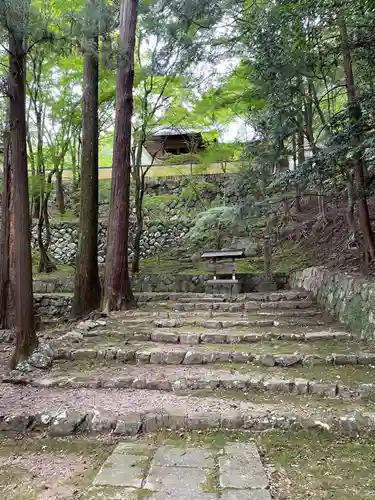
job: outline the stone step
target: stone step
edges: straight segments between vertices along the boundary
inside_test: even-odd
[[[143,346],[134,345],[134,347],[128,345],[123,348],[116,347],[84,348],[60,347],[54,349],[54,360],[69,360],[73,361],[90,360],[104,361],[116,360],[122,363],[134,363],[162,365],[184,365],[229,364],[254,364],[269,367],[278,366],[284,368],[294,368],[298,366],[307,369],[313,365],[359,366],[375,366],[375,352],[341,353],[310,354],[300,353],[264,353],[258,354],[246,349],[242,350],[228,348],[224,349],[212,349],[199,346],[188,349],[181,346],[165,345],[159,348],[155,347],[151,343]]]
[[[199,302],[197,303],[228,302],[236,302],[257,301],[261,302],[270,301],[272,302],[285,300],[290,301],[296,300],[311,299],[311,295],[309,292],[301,290],[284,290],[276,292],[257,292],[240,294],[236,296],[228,297],[227,295],[217,294],[189,293],[155,292],[136,294],[137,300],[140,302],[162,302],[169,301],[190,303]]]
[[[188,310],[180,310],[171,308],[161,309],[143,307],[139,309],[127,311],[122,314],[122,317],[127,318],[161,318],[188,317],[211,318],[220,317],[224,311],[231,317],[233,313],[225,308],[221,310],[210,309],[200,310],[193,310],[189,313]],[[304,309],[275,309],[260,309],[256,310],[256,315],[254,312],[240,311],[234,317],[238,318],[240,317],[245,318],[249,316],[268,317],[266,316],[283,317],[301,317],[324,316],[324,313],[320,310],[316,308],[308,308]],[[225,302],[223,305],[227,305]],[[329,320],[328,314],[327,319]]]
[[[251,319],[244,319],[236,317],[232,317],[207,319],[199,319],[199,317],[177,317],[175,318],[164,318],[149,320],[145,318],[125,318],[121,321],[124,326],[128,325],[130,327],[135,324],[140,325],[148,325],[160,328],[170,328],[193,327],[212,329],[228,329],[240,327],[242,328],[261,327],[275,327],[286,328],[293,327],[324,326],[328,322],[322,317],[307,317],[299,318],[293,317],[286,319],[275,319],[272,317],[254,317],[253,315]]]
[[[259,331],[255,332],[247,331],[243,331],[235,332],[227,330],[220,330],[213,332],[210,328],[203,332],[188,332],[180,333],[178,329],[167,329],[159,328],[147,333],[134,334],[130,339],[177,344],[195,345],[198,344],[247,344],[275,340],[311,342],[320,341],[330,341],[334,340],[345,341],[349,341],[353,339],[353,335],[344,331],[334,330],[323,330],[311,332],[303,332],[299,333],[284,331],[277,329],[263,332]]]
[[[228,302],[176,302],[172,301],[162,302],[155,302],[150,304],[146,302],[138,302],[142,309],[146,309],[148,307],[151,312],[153,304],[160,309],[178,311],[210,311],[233,312],[246,312],[262,310],[274,311],[281,310],[292,310],[298,312],[298,311],[309,310],[314,306],[314,301],[306,299],[302,300],[286,301],[288,300],[262,302],[258,301]]]
[[[243,429],[251,431],[262,431],[276,428],[292,431],[303,429],[355,436],[375,431],[375,414],[370,411],[338,411],[335,407],[330,410],[303,405],[301,408],[290,405],[270,404],[257,405],[250,402],[240,401],[234,408],[233,401],[214,397],[199,398],[189,395],[189,397],[158,391],[125,390],[109,389],[104,391],[92,389],[79,388],[69,389],[56,388],[52,389],[26,386],[20,391],[18,386],[2,385],[0,431],[17,433],[21,435],[32,432],[42,432],[52,436],[66,436],[83,433],[112,433],[118,436],[136,436],[142,433],[149,433],[164,429],[189,431],[211,429]]]
[[[169,392],[173,392],[177,394],[189,393],[193,391],[225,391],[238,391],[245,394],[250,401],[252,393],[267,392],[283,394],[308,395],[315,397],[336,398],[353,400],[362,398],[367,399],[375,394],[375,383],[351,383],[350,385],[337,382],[309,379],[308,372],[304,378],[287,377],[279,375],[272,376],[255,370],[246,375],[222,370],[216,372],[206,373],[202,368],[180,373],[175,368],[170,375],[168,369],[162,372],[154,370],[149,374],[141,367],[131,367],[130,373],[126,374],[126,369],[109,375],[105,371],[82,374],[60,374],[33,378],[25,376],[22,380],[24,386],[29,385],[36,388],[63,388],[68,389],[81,388],[96,389],[139,390]],[[20,378],[15,379],[4,377],[2,383],[15,384],[20,384]]]

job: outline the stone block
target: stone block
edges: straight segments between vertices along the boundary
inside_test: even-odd
[[[54,416],[49,428],[49,434],[52,436],[59,436],[59,437],[72,435],[80,430],[81,425],[85,422],[87,415],[77,411],[69,411],[64,410]]]
[[[210,333],[206,333],[201,335],[201,342],[204,343],[217,344],[226,343],[227,336],[224,334]]]
[[[244,341],[244,334],[240,334],[228,333],[226,336],[226,342],[229,344],[238,344]]]
[[[280,379],[274,378],[269,378],[271,379],[267,379],[263,380],[263,387],[266,391],[277,392],[293,392],[294,384],[295,383],[291,380]]]
[[[188,365],[202,364],[203,362],[203,358],[204,354],[199,352],[189,351],[187,351],[183,361],[183,364]]]
[[[173,409],[169,411],[169,419],[168,428],[172,430],[181,430],[186,428],[186,415],[185,411],[176,409]]]
[[[301,363],[301,362],[303,358],[301,355],[291,354],[287,354],[280,356],[276,356],[274,357],[275,361],[275,364],[280,366],[287,367],[295,365]]]
[[[117,352],[117,354],[116,359],[121,362],[125,363],[133,361],[135,361],[136,355],[136,351],[134,350],[125,350],[119,349]]]
[[[242,428],[244,423],[244,419],[243,415],[239,412],[233,411],[226,411],[221,414],[221,420],[220,424],[221,428],[226,429],[240,429]]]
[[[185,357],[186,353],[186,351],[170,351],[165,353],[165,364],[172,365],[178,365],[182,363]]]
[[[361,365],[375,365],[375,353],[360,353],[358,356],[358,364]]]
[[[194,345],[199,344],[200,340],[200,335],[195,333],[183,333],[181,334],[180,335],[180,343],[183,344]]]
[[[276,361],[275,360],[275,356],[268,354],[264,354],[266,355],[259,355],[255,356],[255,361],[256,363],[264,366],[271,367],[275,366]]]
[[[97,351],[94,349],[87,349],[81,348],[83,349],[77,349],[72,351],[70,357],[73,360],[81,360],[92,359],[96,359],[97,355]]]
[[[35,417],[28,415],[11,415],[0,418],[0,431],[22,433],[26,431],[33,423]]]
[[[337,354],[333,353],[332,356],[333,363],[337,365],[356,365],[357,363],[357,356],[352,354]]]
[[[172,389],[172,382],[166,379],[146,379],[144,388],[148,390],[154,390],[170,392]]]
[[[137,351],[136,354],[136,359],[137,363],[139,363],[148,364],[150,361],[150,355],[151,355],[150,351]]]
[[[335,384],[323,383],[316,382],[314,381],[309,383],[309,393],[314,394],[316,394],[329,397],[336,397],[337,391],[337,385]]]
[[[209,351],[207,352],[203,352],[202,355],[202,364],[223,363],[228,363],[230,359],[230,352],[228,351]]]
[[[333,332],[329,331],[319,331],[317,332],[306,332],[305,335],[305,340],[308,342],[320,341],[327,340],[331,340],[335,338]]]
[[[154,331],[156,332],[152,332],[151,336],[151,340],[155,342],[176,343],[178,343],[179,339],[178,335],[172,332]]]
[[[157,412],[152,412],[145,414],[142,419],[143,429],[144,433],[151,433],[160,430],[164,428],[164,420],[162,414]]]
[[[99,487],[93,486],[88,488],[83,491],[81,496],[82,500],[138,500],[139,498],[138,494],[139,490],[132,488],[110,487],[109,486],[103,487]]]
[[[300,378],[296,378],[295,380],[294,378],[294,385],[293,392],[297,394],[307,394],[309,389],[309,381],[305,379]]]
[[[116,434],[131,436],[137,435],[140,431],[142,422],[141,421],[141,415],[137,413],[130,413],[126,415],[118,417],[117,423],[114,432]]]
[[[132,383],[132,389],[145,389],[147,384],[147,379],[145,378],[139,377],[141,378],[134,378],[133,382]]]
[[[249,334],[245,334],[243,337],[243,342],[250,343],[258,342],[264,339],[264,336],[261,334],[255,333],[251,333]]]
[[[230,354],[229,361],[236,363],[246,363],[251,362],[254,358],[254,357],[251,353],[244,351],[232,351]]]
[[[88,430],[92,432],[97,432],[99,433],[104,432],[108,432],[112,430],[116,427],[117,420],[117,416],[113,413],[109,411],[103,410],[95,410],[88,415]]]
[[[220,415],[213,413],[189,413],[186,418],[186,426],[188,430],[202,430],[210,428],[220,428]]]

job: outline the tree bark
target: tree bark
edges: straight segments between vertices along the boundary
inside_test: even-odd
[[[131,153],[131,123],[133,107],[134,53],[138,0],[122,0],[120,14],[119,55],[116,88],[116,110],[112,178],[112,187],[111,204],[109,217],[105,285],[105,310],[119,309],[123,307],[129,307],[135,304],[129,276],[128,259],[129,204],[130,191]]]
[[[354,147],[358,147],[362,143],[363,133],[361,122],[362,118],[362,111],[357,97],[357,93],[354,76],[352,57],[349,42],[346,21],[342,14],[340,20],[340,32],[342,47],[342,52],[349,113],[350,122],[352,130],[352,142]],[[364,242],[364,251],[365,257],[371,260],[375,257],[375,240],[373,231],[371,225],[367,201],[366,189],[366,179],[367,171],[362,151],[358,151],[353,156],[354,175],[356,186],[358,201],[359,220]]]
[[[98,125],[98,108],[99,102],[98,89],[99,73],[98,50],[98,22],[95,18],[96,0],[87,0],[86,7],[87,11],[88,45],[84,58],[83,87],[84,85],[83,104],[82,147],[82,156],[80,186],[81,201],[80,206],[80,229],[75,280],[75,287],[72,314],[74,318],[82,317],[100,307],[101,295],[101,290],[98,267]]]
[[[59,167],[56,171],[55,178],[56,176],[56,204],[60,214],[62,215],[65,214],[65,202],[62,177],[62,172]]]
[[[3,139],[4,152],[3,171],[3,187],[1,213],[0,240],[0,329],[9,329],[15,327],[14,291],[15,279],[14,244],[14,217],[13,204],[11,192],[12,182],[11,176],[9,124],[9,107],[6,119],[6,127]]]
[[[31,244],[31,234],[29,210],[28,173],[26,137],[25,74],[25,59],[24,42],[22,33],[18,27],[9,36],[10,67],[9,72],[10,118],[10,136],[12,156],[12,190],[14,201],[14,239],[16,270],[15,299],[16,307],[16,344],[10,365],[14,367],[21,361],[26,360],[38,344],[35,329],[33,303]],[[24,11],[16,14],[21,26],[25,22]]]

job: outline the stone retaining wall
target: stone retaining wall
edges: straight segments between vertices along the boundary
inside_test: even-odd
[[[149,221],[145,228],[141,241],[141,257],[150,257],[163,250],[177,247],[181,244],[190,228],[191,222],[187,220],[175,219],[171,218],[170,220],[158,221]],[[56,261],[63,264],[73,265],[75,264],[78,241],[78,233],[79,227],[78,222],[62,222],[51,224],[51,241],[49,252]],[[104,263],[106,251],[106,243],[107,225],[103,223],[99,223],[98,240],[98,263]],[[37,248],[37,224],[32,224],[32,244],[33,248]],[[131,245],[134,238],[135,230],[134,224],[130,225],[129,241]]]
[[[291,287],[296,288],[302,288],[313,293],[316,297],[319,304],[342,323],[346,325],[352,332],[357,334],[364,339],[373,339],[375,331],[375,281],[369,281],[359,277],[346,273],[330,271],[323,267],[311,267],[291,274],[289,282]]]
[[[34,306],[35,312],[40,319],[45,320],[51,320],[55,319],[64,320],[68,320],[70,317],[72,305],[73,296],[68,294],[66,295],[49,295],[34,295]]]

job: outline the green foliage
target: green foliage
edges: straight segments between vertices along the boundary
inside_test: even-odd
[[[210,248],[220,250],[225,242],[240,233],[236,215],[236,208],[232,206],[220,206],[210,208],[206,211],[201,213],[196,217],[194,226],[191,229],[188,234],[188,239],[196,246],[207,246]]]

